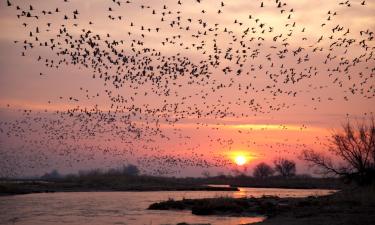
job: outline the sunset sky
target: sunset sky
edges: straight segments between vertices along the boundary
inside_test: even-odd
[[[374,51],[375,1],[313,1],[301,0],[279,1],[272,0],[254,1],[175,0],[161,1],[89,0],[22,1],[11,0],[0,2],[0,163],[0,176],[21,176],[40,175],[55,168],[64,173],[76,172],[81,169],[98,168],[107,169],[130,163],[138,165],[144,173],[183,176],[200,176],[203,171],[227,173],[236,170],[251,174],[251,169],[259,162],[270,163],[279,156],[296,160],[299,173],[312,173],[298,157],[305,148],[326,151],[328,137],[349,119],[359,121],[375,112],[375,55]],[[236,154],[244,155],[248,160],[242,167],[235,164],[233,158]]]

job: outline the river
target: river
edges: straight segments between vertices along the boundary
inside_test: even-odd
[[[149,192],[69,192],[32,194],[0,197],[0,224],[41,225],[101,225],[105,224],[116,225],[154,225],[169,224],[174,225],[181,222],[194,223],[208,223],[214,225],[236,225],[261,221],[265,218],[259,216],[253,217],[204,216],[198,216],[192,215],[190,211],[168,211],[146,210],[150,204],[172,198],[176,200],[184,198],[206,198],[224,196],[240,198],[248,196],[260,197],[264,195],[272,195],[282,197],[295,197],[318,196],[330,194],[332,190],[320,190],[260,188],[240,188],[240,191],[233,192],[211,191],[171,191]]]

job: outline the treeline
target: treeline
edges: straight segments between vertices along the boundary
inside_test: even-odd
[[[263,162],[256,165],[253,172],[253,176],[256,178],[266,178],[274,175],[278,175],[286,178],[295,176],[296,174],[296,163],[292,160],[287,159],[283,158],[279,158],[275,160],[274,161],[274,168],[269,165]]]
[[[334,189],[341,188],[342,184],[340,180],[335,178],[315,178],[308,175],[300,175],[296,174],[295,165],[293,161],[284,159],[277,159],[274,163],[274,168],[262,162],[254,168],[253,176],[243,174],[231,175],[219,174],[211,177],[208,173],[204,173],[204,177],[171,177],[153,176],[140,174],[139,170],[136,165],[125,165],[119,168],[106,170],[96,169],[81,171],[76,174],[72,174],[63,176],[56,170],[46,174],[41,177],[42,180],[68,184],[81,187],[120,190],[152,190],[187,189],[194,187],[212,185],[228,185],[234,187],[258,187],[281,188],[325,188]]]
[[[141,173],[139,169],[136,165],[130,164],[117,168],[112,168],[108,170],[99,169],[99,168],[88,170],[81,170],[77,173],[79,174],[74,174],[62,175],[59,171],[55,169],[50,172],[46,173],[40,177],[40,179],[45,180],[52,180],[73,179],[81,179],[97,177],[104,176],[137,176]]]

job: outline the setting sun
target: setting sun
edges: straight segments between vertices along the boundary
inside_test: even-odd
[[[242,151],[242,150],[240,151],[233,151],[229,153],[229,157],[232,161],[233,162],[238,166],[242,166],[248,163],[251,159],[255,158],[255,156],[251,154],[247,151]]]
[[[246,164],[247,160],[247,158],[243,155],[240,155],[236,156],[234,160],[235,160],[235,162],[238,166],[242,166],[242,165]]]
[[[214,225],[265,224],[354,225],[375,223],[375,0],[235,0],[132,0],[0,0],[0,225],[19,222],[23,224],[60,225],[65,222],[82,225],[123,223],[128,224],[210,224]]]

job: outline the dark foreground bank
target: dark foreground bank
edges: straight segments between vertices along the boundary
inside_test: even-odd
[[[375,224],[375,187],[369,188],[358,188],[342,191],[329,196],[298,198],[282,198],[270,196],[265,196],[261,198],[243,198],[239,199],[229,198],[199,199],[184,199],[180,201],[170,200],[150,205],[148,209],[157,210],[191,210],[193,214],[200,215],[214,215],[243,216],[262,215],[268,217],[265,221],[256,224],[263,225],[299,225],[303,224],[310,225],[352,225]]]

